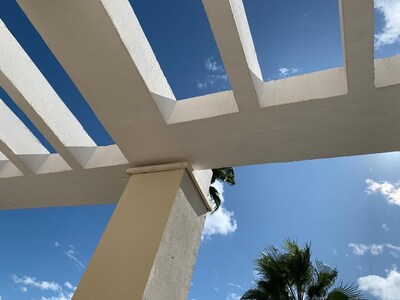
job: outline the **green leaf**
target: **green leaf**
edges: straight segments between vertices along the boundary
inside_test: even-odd
[[[361,293],[358,289],[358,287],[354,285],[340,285],[340,286],[333,289],[328,295],[327,300],[363,300]]]

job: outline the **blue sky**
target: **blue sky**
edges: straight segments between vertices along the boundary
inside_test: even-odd
[[[224,203],[220,211],[207,220],[189,298],[199,300],[236,300],[249,287],[254,278],[252,261],[264,247],[271,244],[279,246],[286,237],[296,238],[300,243],[312,241],[314,257],[332,266],[337,266],[344,282],[359,282],[369,299],[391,300],[399,294],[400,274],[395,267],[400,268],[400,238],[396,230],[400,224],[400,153],[385,154],[243,167],[237,168],[237,186],[224,189]],[[114,205],[102,206],[0,211],[0,294],[1,300],[69,300],[114,209]],[[259,60],[265,81],[288,77],[343,65],[337,0],[301,0],[297,1],[245,0],[245,5]],[[229,89],[229,83],[217,48],[200,1],[174,0],[130,0],[164,72],[178,99],[182,99]],[[98,145],[107,145],[113,143],[77,89],[14,1],[4,0],[0,2],[0,17]],[[399,54],[400,22],[400,0],[376,0],[375,57],[380,58]],[[0,96],[26,123],[51,151],[51,147],[18,110],[6,93],[0,89]]]

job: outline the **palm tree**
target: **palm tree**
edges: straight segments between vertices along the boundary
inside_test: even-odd
[[[229,167],[224,167],[226,168],[212,169],[213,174],[212,175],[211,184],[212,184],[217,180],[219,180],[227,183],[230,185],[235,185],[235,174],[233,168]],[[215,205],[214,212],[218,209],[221,204],[221,202],[220,195],[218,191],[214,186],[210,186],[209,191],[209,195],[211,200],[213,201]]]
[[[352,285],[340,285],[333,287],[338,276],[338,272],[336,268],[332,268],[318,261],[314,265],[311,260],[311,248],[310,243],[301,248],[294,240],[286,240],[283,246],[283,252],[271,245],[261,253],[260,257],[255,260],[256,270],[258,274],[258,278],[255,286],[244,294],[241,299],[262,300],[357,300],[362,299],[357,287]]]

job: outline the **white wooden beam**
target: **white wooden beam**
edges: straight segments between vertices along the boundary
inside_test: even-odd
[[[242,0],[203,0],[203,4],[206,12],[215,38],[236,100],[240,112],[258,109],[262,98],[262,93],[263,79],[248,22],[243,2]]]
[[[334,97],[346,95],[348,91],[347,86],[346,76],[344,68],[335,68],[333,69],[325,70],[271,81],[264,83],[264,91],[261,106],[266,107],[275,106],[310,100]]]
[[[8,162],[3,168],[0,168],[0,210],[9,209],[19,209],[49,207],[55,207],[77,205],[88,205],[117,203],[125,187],[128,180],[128,176],[126,172],[128,165],[124,165],[75,171],[53,173],[31,176],[21,176],[22,174],[12,163]]]
[[[73,169],[81,169],[82,167],[77,160],[68,150],[69,147],[86,147],[95,146],[95,144],[78,121],[62,101],[32,61],[6,27],[4,23],[0,21],[0,44],[5,46],[0,47],[0,84],[15,102],[56,150]]]
[[[0,179],[2,179],[2,181],[7,180],[10,178],[25,177],[23,173],[11,162],[8,160],[0,160]],[[0,210],[1,208],[2,202],[1,200],[0,203]],[[5,156],[2,153],[1,157]]]
[[[375,85],[377,88],[388,87],[386,86],[396,85],[400,84],[400,54],[392,57],[381,59],[376,59],[374,63],[375,69]]]
[[[17,116],[13,113],[7,105],[0,99],[0,148],[11,162],[26,175],[57,172],[71,170],[61,157],[59,154],[50,154],[48,151]]]
[[[231,105],[232,91],[189,100],[178,104],[160,89],[158,97],[164,108],[163,117],[154,101],[156,88],[149,81],[138,63],[126,45],[131,43],[130,36],[139,49],[144,41],[134,39],[128,32],[132,33],[136,30],[129,19],[133,14],[127,0],[104,1],[96,0],[85,1],[75,0],[17,0],[28,17],[84,96],[131,164],[138,166],[188,161],[197,169],[310,159],[400,150],[400,141],[393,138],[400,129],[399,106],[399,85],[374,89],[372,60],[373,54],[373,9],[371,0],[346,0],[342,2],[341,14],[346,65],[345,76],[342,69],[330,70],[289,78],[266,85],[275,95],[265,95],[267,101],[259,108],[253,81],[247,75],[243,83],[239,80],[232,84],[234,96],[239,104],[239,113],[215,113],[214,98],[218,106],[217,111],[222,112],[225,104]],[[245,55],[245,46],[250,44],[242,40],[233,7],[237,1],[217,0],[204,0],[205,6],[223,58],[229,57],[229,49],[222,50],[221,45],[229,45],[231,36],[233,56],[246,74],[251,73],[249,56]],[[254,90],[240,100],[235,89],[240,91],[241,84],[245,84],[243,95],[250,90]],[[344,76],[348,80],[350,92],[340,84]],[[228,67],[235,68],[234,63],[225,62],[229,77],[233,76]],[[143,51],[143,63],[147,62],[148,51]],[[124,9],[109,8],[121,5]],[[226,22],[226,29],[220,24]],[[151,66],[145,70],[153,71]]]
[[[8,159],[11,163],[15,166],[25,175],[34,175],[34,174],[18,156],[13,151],[4,141],[0,139],[0,150]]]
[[[136,131],[141,131],[143,136],[154,137],[154,147],[160,147],[159,133],[164,125],[165,121],[154,101],[153,93],[172,101],[175,101],[172,93],[128,1],[124,0],[102,1],[86,1],[74,0],[70,1],[56,0],[33,1],[19,0],[19,4],[74,82],[110,135],[129,161],[134,162],[135,158],[133,154],[140,146],[140,141],[132,143],[132,134]]]
[[[373,0],[339,0],[342,36],[343,52],[347,77],[349,93],[369,93],[374,87],[374,7]]]

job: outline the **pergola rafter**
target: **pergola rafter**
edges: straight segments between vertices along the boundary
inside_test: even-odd
[[[197,169],[353,155],[400,150],[400,142],[389,138],[397,133],[400,123],[397,112],[399,108],[400,57],[381,60],[373,60],[373,0],[339,0],[345,67],[321,71],[264,83],[242,0],[202,0],[233,90],[177,101],[128,0],[59,1],[49,0],[18,0],[19,4],[89,104],[117,145],[98,148],[8,30],[4,24],[0,22],[0,39],[3,46],[0,50],[0,84],[56,150],[56,154],[25,153],[23,159],[18,153],[10,154],[9,141],[4,139],[2,149],[10,160],[2,164],[1,177],[49,173],[62,178],[69,172],[75,172],[84,178],[86,170],[122,165],[128,167],[183,161],[188,161]],[[5,171],[12,162],[22,172]],[[15,191],[15,202],[22,197]],[[118,176],[126,177],[124,171]]]
[[[395,151],[400,149],[400,142],[396,137],[400,128],[400,56],[374,61],[373,0],[339,0],[344,60],[344,67],[331,69],[264,83],[242,0],[203,0],[203,5],[223,61],[232,90],[177,101],[128,0],[16,0],[79,90],[115,143],[109,146],[98,146],[57,94],[0,19],[0,85],[58,153],[50,153],[11,110],[0,100],[0,209],[8,209],[91,204],[119,203],[75,293],[74,299],[183,299],[187,296],[206,213],[213,207],[207,198],[211,175],[209,168],[312,159]]]

